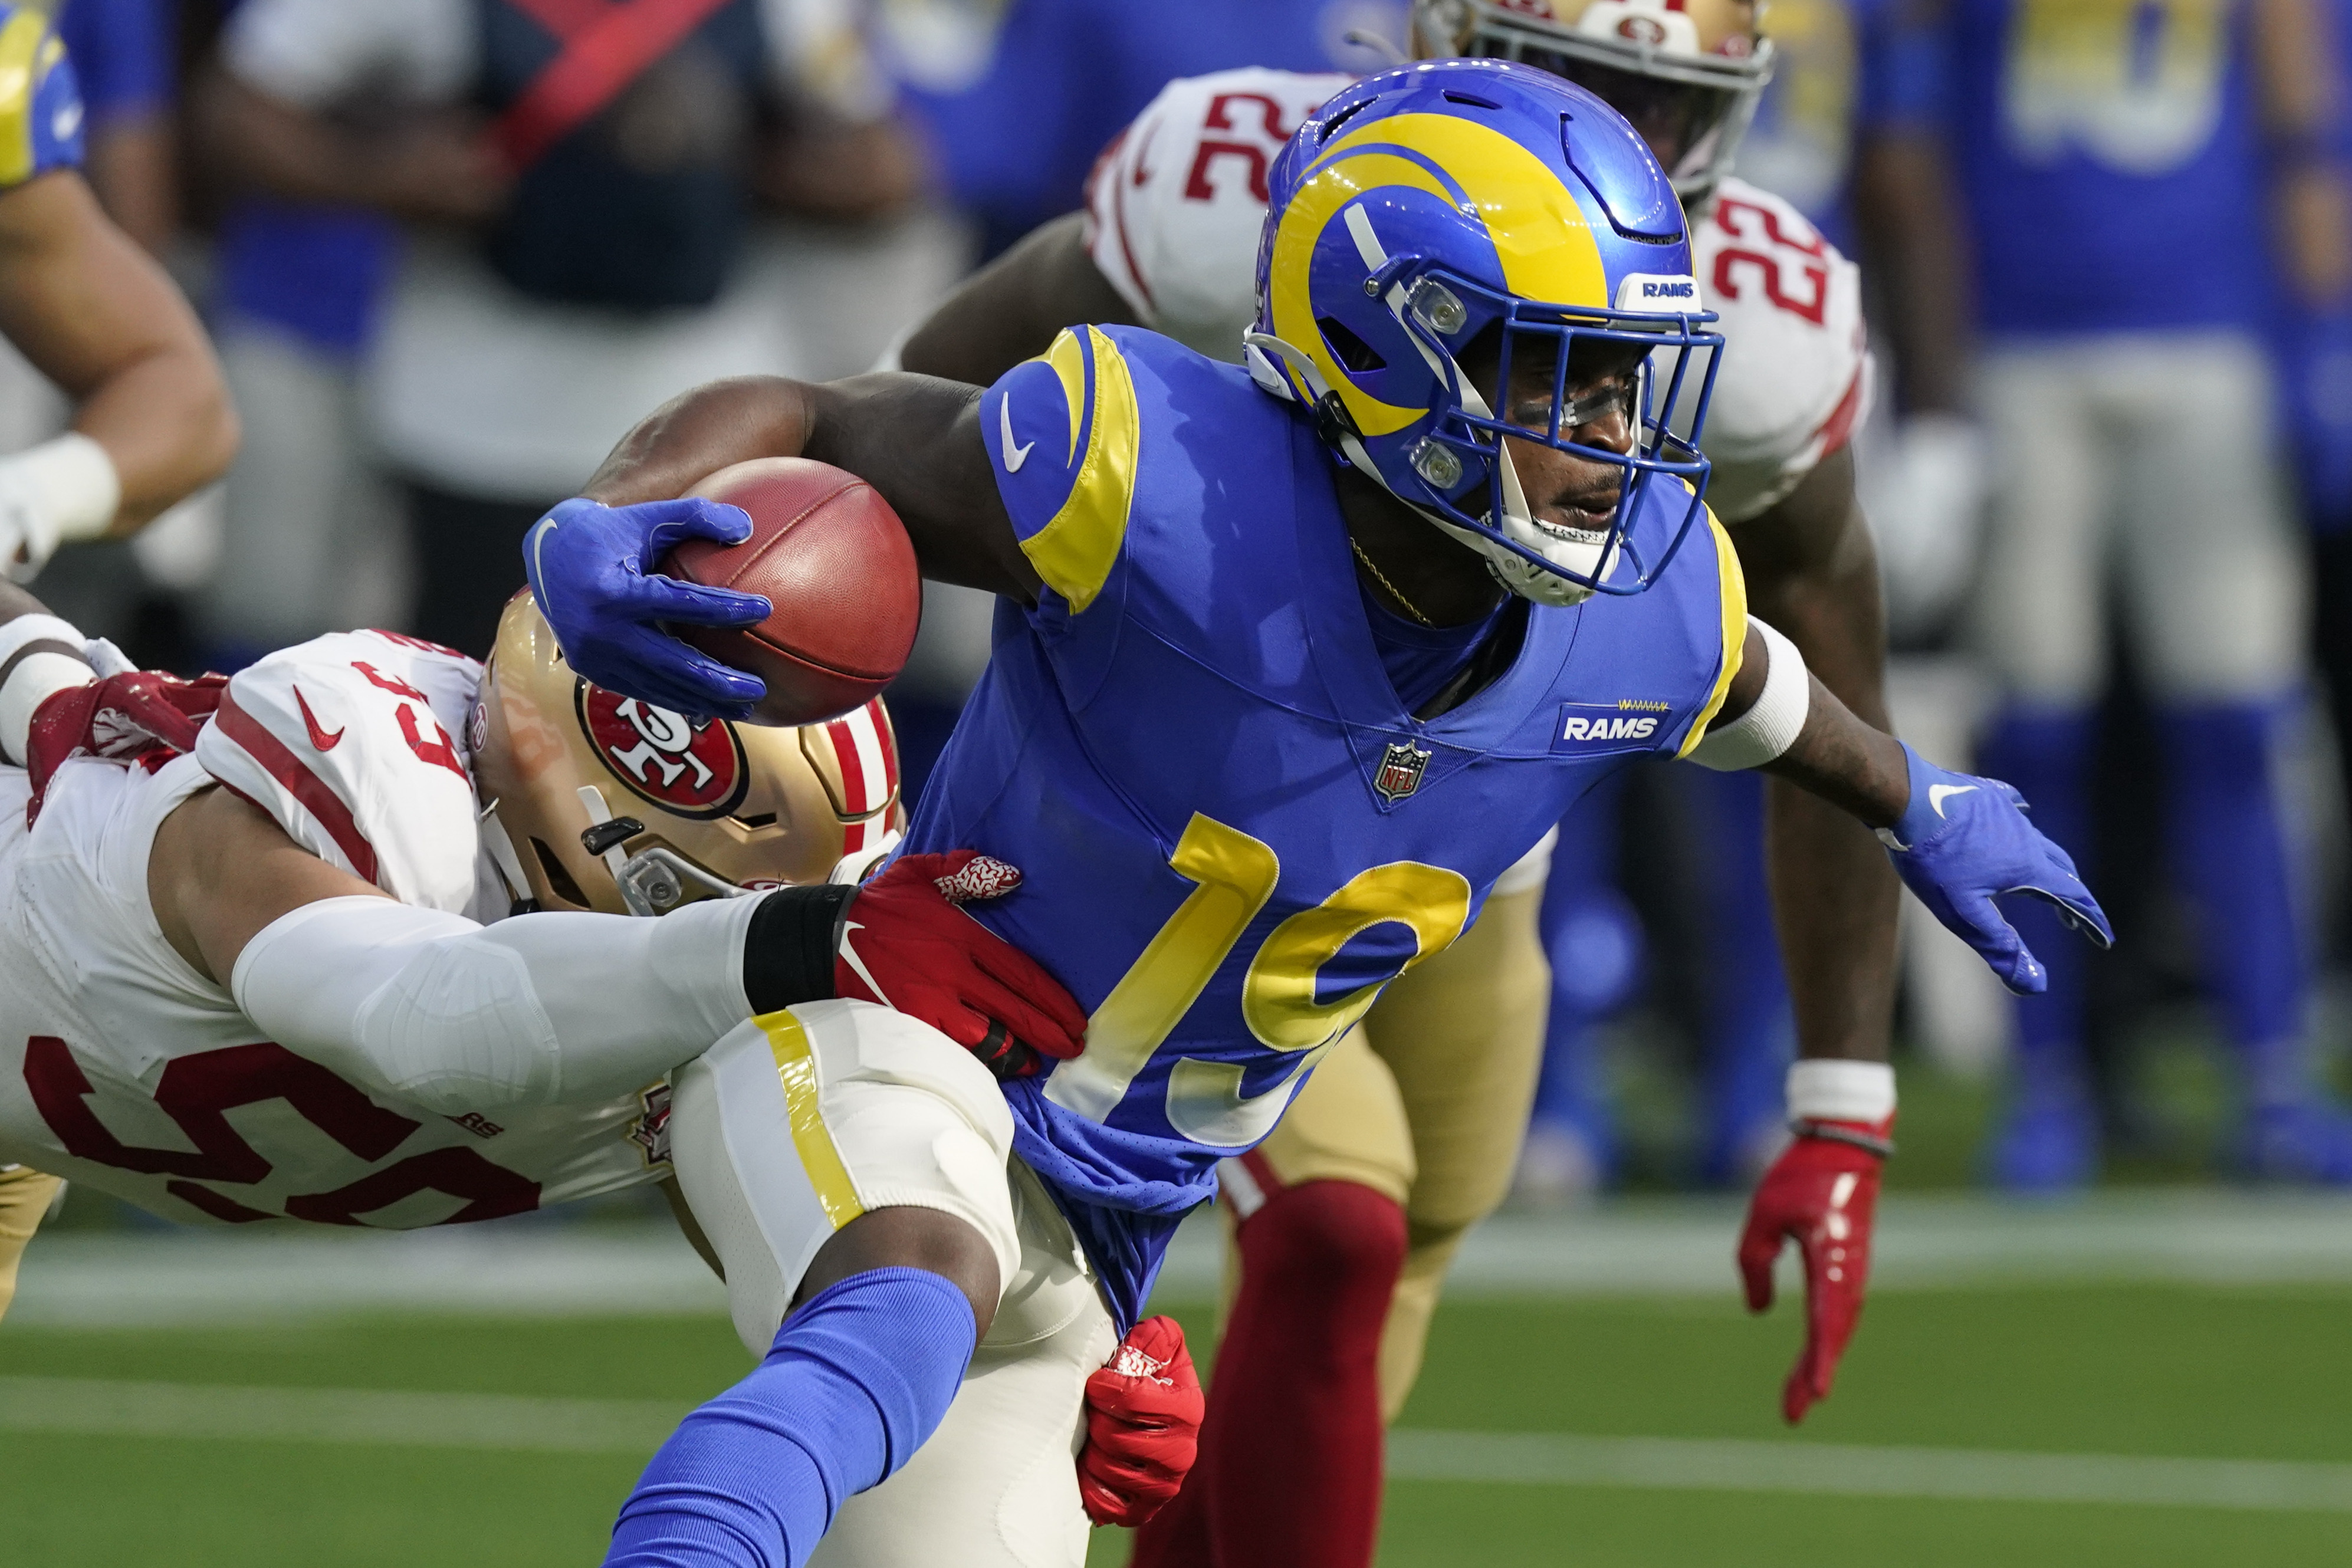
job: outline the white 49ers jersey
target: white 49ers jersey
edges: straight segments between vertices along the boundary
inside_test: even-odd
[[[1304,117],[1353,78],[1250,68],[1172,81],[1106,151],[1088,181],[1087,234],[1091,258],[1145,324],[1214,358],[1238,362],[1242,335],[1255,319],[1255,266],[1271,162]],[[1757,515],[1787,494],[1823,457],[1842,446],[1866,413],[1871,389],[1858,273],[1788,202],[1734,179],[1691,224],[1694,264],[1706,306],[1718,313],[1727,349],[1701,444],[1716,466],[1706,499],[1727,524]]]
[[[198,975],[163,939],[147,896],[147,866],[157,827],[192,792],[218,782],[251,800],[307,848],[406,902],[486,920],[506,915],[509,896],[481,847],[465,736],[481,671],[463,655],[383,633],[333,634],[273,655],[238,675],[194,751],[152,772],[91,758],[68,762],[52,779],[37,821],[26,829],[26,775],[0,767],[0,1157],[106,1190],[176,1221],[242,1222],[282,1216],[327,1223],[400,1228],[492,1218],[653,1179],[667,1090],[599,1104],[454,1117],[369,1093],[266,1038],[220,986]]]

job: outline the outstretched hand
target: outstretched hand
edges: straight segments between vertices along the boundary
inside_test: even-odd
[[[715,661],[672,636],[663,623],[726,627],[754,625],[772,612],[765,597],[700,585],[660,574],[653,567],[670,548],[688,538],[737,545],[751,537],[751,518],[740,508],[708,499],[692,497],[611,507],[583,497],[566,500],[536,523],[524,539],[523,556],[531,591],[574,673],[608,690],[693,717],[747,719],[766,688],[759,678]]]
[[[1998,907],[1995,898],[2021,893],[2046,900],[2062,919],[2103,950],[2113,945],[2113,929],[2065,852],[2031,825],[2022,796],[2006,782],[1947,770],[1927,762],[1906,744],[1910,782],[1909,804],[1895,827],[1877,831],[1901,879],[1940,922],[1976,949],[2009,989],[2018,994],[2039,994],[2048,984],[2046,971]]]
[[[1809,1124],[1766,1173],[1754,1194],[1737,1254],[1748,1307],[1753,1313],[1768,1311],[1774,1299],[1774,1264],[1786,1240],[1795,1240],[1804,1267],[1807,1313],[1805,1343],[1782,1388],[1783,1417],[1792,1426],[1831,1392],[1839,1363],[1858,1324],[1867,1278],[1882,1167],[1892,1116],[1879,1124]]]

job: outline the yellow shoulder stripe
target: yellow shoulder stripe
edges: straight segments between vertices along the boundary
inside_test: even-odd
[[[1731,538],[1709,507],[1706,519],[1717,551],[1723,650],[1719,672],[1706,704],[1690,727],[1676,755],[1686,758],[1701,740],[1727,698],[1728,687],[1740,668],[1747,632],[1748,613],[1744,576]]]
[[[1074,331],[1061,333],[1045,358],[1063,382],[1072,416],[1071,458],[1077,463],[1076,477],[1063,505],[1045,527],[1023,541],[1022,548],[1044,580],[1068,602],[1073,612],[1083,612],[1102,590],[1122,548],[1136,485],[1140,421],[1130,374],[1117,347],[1099,330],[1089,326],[1083,345]],[[1092,408],[1087,414],[1084,378],[1091,375]],[[1077,456],[1083,435],[1084,457]]]
[[[754,1020],[766,1036],[778,1071],[795,1149],[818,1201],[836,1231],[865,1212],[838,1150],[820,1114],[818,1073],[811,1045],[802,1024],[791,1012],[782,1010],[761,1015]]]
[[[47,35],[47,23],[39,13],[19,9],[0,28],[0,187],[11,187],[29,178],[34,171],[34,143],[32,112],[38,84],[40,47]]]

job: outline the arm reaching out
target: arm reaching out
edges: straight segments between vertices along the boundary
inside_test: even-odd
[[[1691,756],[1704,764],[1725,768],[1758,767],[1843,810],[1875,831],[1902,880],[1943,924],[1970,944],[2013,991],[2044,989],[2047,975],[1995,904],[1999,897],[2025,893],[2051,901],[2068,922],[2101,946],[2112,945],[2112,930],[2067,855],[2027,821],[2022,796],[2006,783],[1937,768],[1904,743],[1863,723],[1803,667],[1794,647],[1764,622],[1754,622],[1721,718]],[[1816,1058],[1799,1061],[1789,1071],[1788,1103],[1794,1141],[1759,1182],[1737,1254],[1750,1311],[1764,1312],[1773,1302],[1773,1264],[1785,1241],[1795,1240],[1805,1264],[1807,1340],[1782,1389],[1782,1411],[1791,1425],[1831,1390],[1839,1361],[1858,1323],[1868,1272],[1881,1167],[1892,1152],[1895,1102],[1893,1072],[1884,1062]]]

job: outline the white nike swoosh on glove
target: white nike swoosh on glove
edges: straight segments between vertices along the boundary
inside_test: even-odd
[[[1976,791],[1979,786],[1955,786],[1935,785],[1928,789],[1928,796],[1931,808],[1939,818],[1945,818],[1944,800],[1958,794]]]
[[[543,566],[541,553],[545,538],[557,528],[557,521],[551,516],[543,517],[534,527],[530,537],[533,583],[540,584],[544,582]]]
[[[1008,474],[1017,473],[1025,462],[1035,443],[1015,445],[1010,419],[1009,394],[1000,399],[1000,421],[1001,443],[1003,452],[1003,465]]]
[[[841,956],[884,1006],[895,1007],[862,960],[856,953],[851,939],[851,934],[865,928],[854,922],[845,922],[844,930],[839,950]]]

